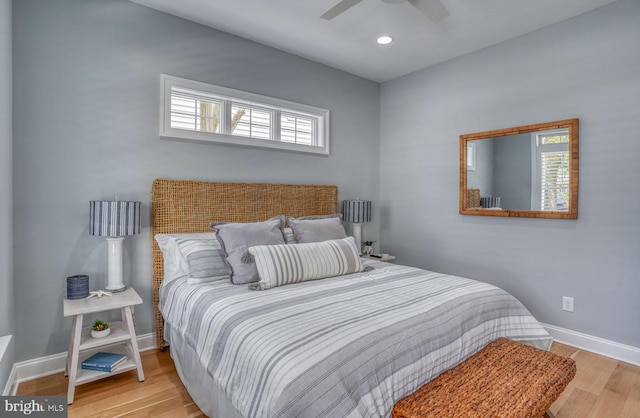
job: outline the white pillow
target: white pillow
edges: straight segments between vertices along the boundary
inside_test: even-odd
[[[360,272],[365,270],[353,237],[342,239],[311,243],[272,245],[263,245],[253,246],[248,249],[256,265],[259,277],[259,282],[251,288],[263,290],[278,286],[305,281],[337,276]]]
[[[167,234],[156,234],[154,237],[160,248],[163,255],[164,273],[164,281],[170,281],[180,277],[188,276],[189,272],[187,260],[178,247],[177,239],[184,239],[182,240],[194,239],[217,240],[215,232],[208,232],[206,233],[189,233]]]

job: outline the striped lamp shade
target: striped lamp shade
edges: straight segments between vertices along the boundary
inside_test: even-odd
[[[372,202],[367,200],[344,200],[343,203],[343,220],[352,223],[356,223],[371,222]]]
[[[141,224],[140,220],[141,206],[142,202],[136,201],[90,201],[90,235],[109,237],[119,237],[138,234],[141,232]]]

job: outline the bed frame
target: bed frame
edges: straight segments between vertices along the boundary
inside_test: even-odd
[[[333,185],[305,185],[258,183],[236,183],[157,179],[152,183],[151,205],[153,292],[153,299],[155,315],[156,345],[161,351],[165,346],[163,317],[158,309],[160,285],[163,279],[163,257],[154,236],[161,233],[181,233],[210,232],[209,223],[215,221],[248,222],[262,221],[277,215],[299,216],[331,214],[337,212],[337,187]]]

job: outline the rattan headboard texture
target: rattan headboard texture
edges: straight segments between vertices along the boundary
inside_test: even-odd
[[[151,201],[153,300],[155,313],[156,343],[161,350],[164,346],[163,319],[158,309],[159,289],[163,279],[163,257],[158,245],[153,238],[157,233],[179,233],[210,232],[209,225],[212,221],[250,222],[262,221],[277,215],[299,216],[330,214],[337,212],[337,187],[332,185],[308,185],[253,183],[208,182],[204,181],[157,179],[152,183]]]

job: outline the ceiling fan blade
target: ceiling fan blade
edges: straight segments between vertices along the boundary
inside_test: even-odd
[[[424,14],[428,18],[434,22],[437,23],[449,16],[449,12],[439,0],[409,0],[410,3]]]
[[[362,1],[363,0],[342,0],[336,5],[319,17],[326,20],[330,20]]]

